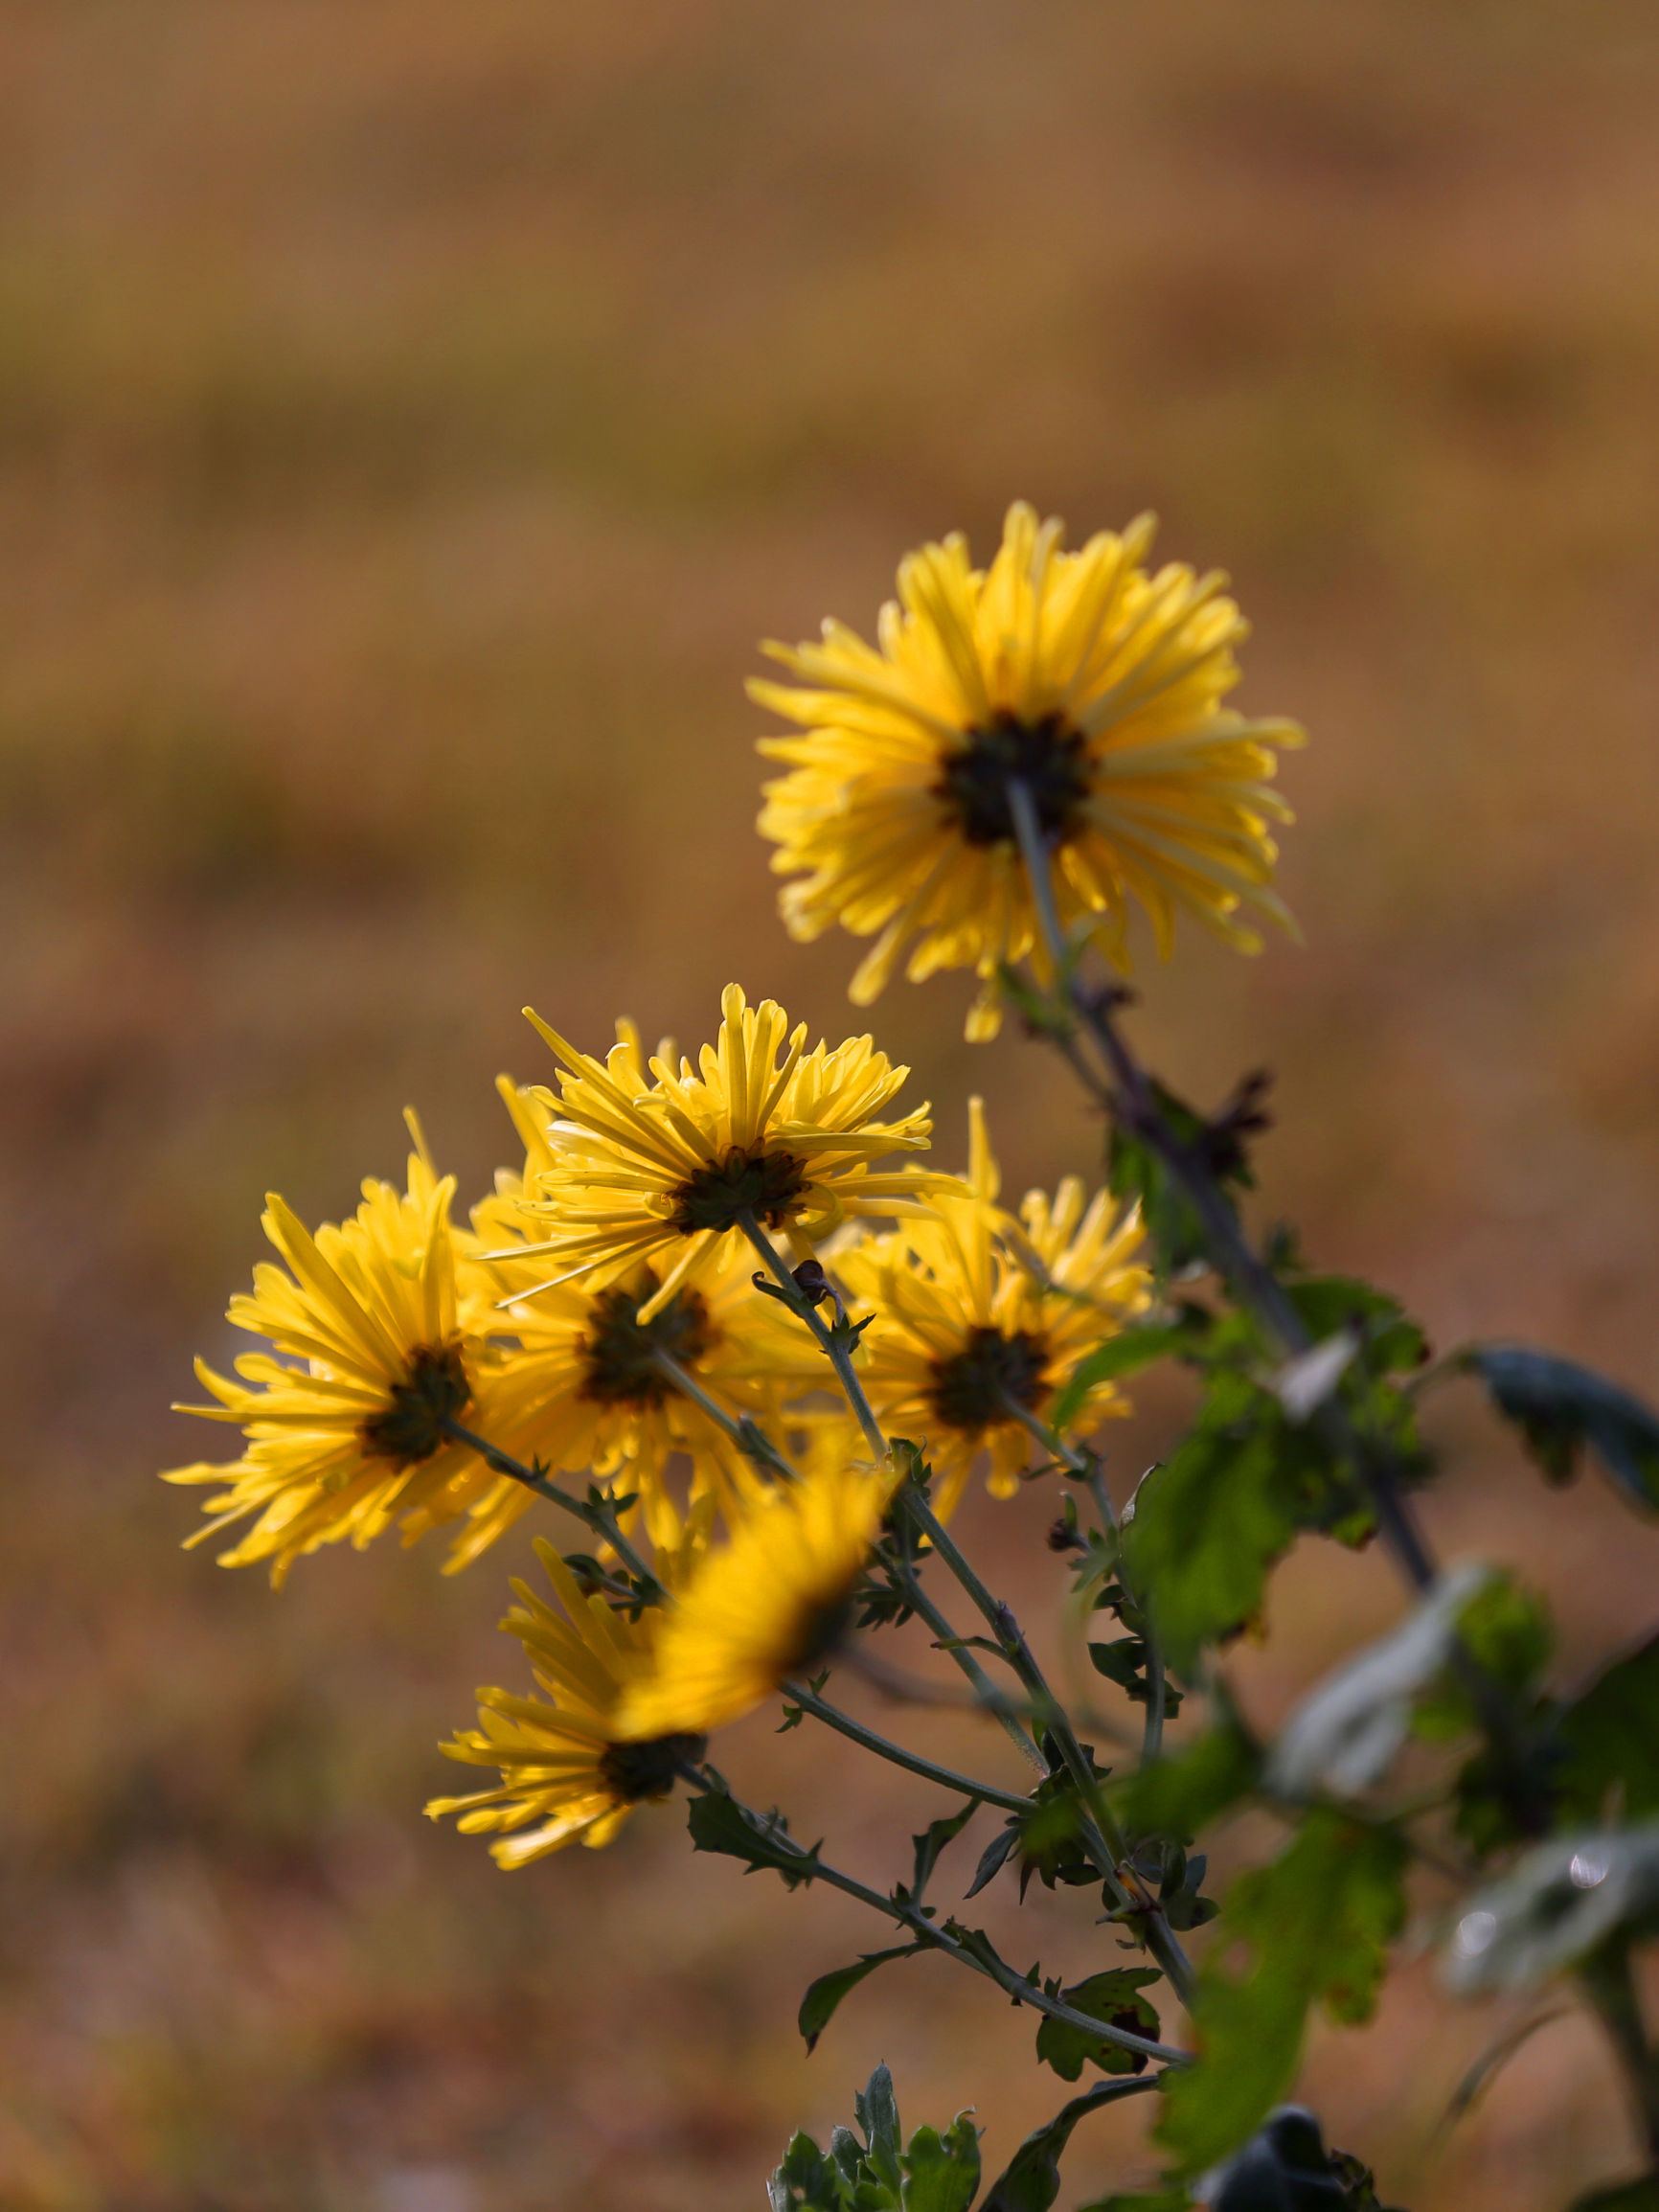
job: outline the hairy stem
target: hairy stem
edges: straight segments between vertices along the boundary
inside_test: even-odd
[[[814,1302],[803,1291],[750,1210],[739,1211],[738,1223],[784,1294],[784,1301],[809,1329],[832,1365],[870,1447],[878,1459],[886,1458],[889,1445],[853,1368],[851,1343],[825,1324]]]
[[[856,1720],[802,1684],[788,1680],[782,1685],[784,1697],[830,1728],[898,1767],[945,1789],[1008,1811],[1022,1813],[1030,1810],[1031,1799],[957,1773],[899,1745]]]
[[[527,1467],[449,1417],[439,1424],[448,1437],[476,1450],[491,1471],[524,1484],[538,1495],[562,1507],[605,1541],[636,1578],[642,1594],[651,1603],[662,1602],[664,1588],[622,1532],[615,1512],[606,1507],[592,1505],[557,1486],[546,1474]]]
[[[1099,2040],[1165,2064],[1184,2065],[1192,2063],[1192,2054],[1093,2018],[1054,1997],[998,1959],[977,1952],[924,1916],[918,1907],[888,1897],[815,1857],[810,1879],[822,1881],[907,1929],[926,1948],[938,1950],[990,1980],[1017,2001]],[[712,1786],[694,1769],[687,1769],[687,1777],[705,1790]]]
[[[1145,1140],[1179,1187],[1200,1221],[1209,1257],[1280,1357],[1289,1359],[1312,1349],[1312,1338],[1281,1284],[1251,1247],[1210,1168],[1170,1125],[1150,1078],[1136,1060],[1114,1021],[1111,995],[1080,988],[1058,929],[1053,896],[1052,862],[1031,792],[1013,780],[1008,787],[1012,819],[1044,941],[1070,1026],[1056,1040],[1092,1096],[1117,1123]],[[1381,1540],[1413,1589],[1420,1595],[1433,1585],[1438,1569],[1412,1516],[1393,1459],[1358,1433],[1340,1403],[1328,1399],[1311,1418],[1335,1456],[1349,1467],[1373,1510]],[[1546,1831],[1550,1813],[1526,1777],[1526,1747],[1522,1726],[1501,1687],[1458,1645],[1452,1662],[1511,1777],[1511,1808],[1526,1833]],[[1106,1073],[1093,1069],[1078,1046],[1078,1024],[1096,1047]]]
[[[754,1421],[730,1415],[663,1346],[652,1346],[651,1360],[670,1382],[721,1430],[739,1451],[763,1472],[792,1482],[799,1480],[795,1470]]]

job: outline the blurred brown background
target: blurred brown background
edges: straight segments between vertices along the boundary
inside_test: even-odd
[[[1306,719],[1284,876],[1309,942],[1246,965],[1191,941],[1150,986],[1142,1035],[1204,1097],[1261,1060],[1281,1076],[1264,1206],[1300,1216],[1322,1258],[1381,1272],[1446,1340],[1474,1328],[1540,1337],[1656,1390],[1659,750],[1659,23],[1645,0],[820,0],[431,5],[428,0],[17,0],[0,21],[0,725],[5,1325],[0,2202],[11,2212],[690,2212],[754,2203],[792,2125],[829,2126],[885,2055],[912,2125],[977,2102],[993,2158],[1059,2100],[1018,2015],[928,1961],[858,1992],[808,2063],[792,2029],[803,1980],[874,1940],[855,1909],[688,1859],[676,1813],[640,1818],[623,1846],[509,1876],[418,1808],[453,1776],[432,1747],[511,1660],[494,1628],[513,1553],[443,1584],[432,1554],[318,1558],[282,1596],[177,1549],[196,1501],[152,1480],[212,1435],[166,1413],[256,1255],[261,1192],[337,1217],[363,1173],[400,1173],[406,1098],[472,1193],[510,1148],[489,1078],[545,1070],[520,1003],[600,1043],[616,1011],[697,1038],[730,973],[841,1035],[852,946],[791,949],[773,921],[742,684],[759,634],[804,635],[831,608],[867,628],[905,545],[958,525],[985,548],[1015,493],[1091,530],[1155,505],[1167,553],[1229,568],[1257,628],[1243,699]],[[1593,2033],[1551,2028],[1445,2146],[1433,2127],[1455,2072],[1509,2015],[1453,2009],[1414,1965],[1364,2037],[1317,2037],[1308,2087],[1412,2212],[1543,2212],[1632,2156]],[[1531,1562],[1554,1591],[1565,1676],[1654,1618],[1655,1541],[1591,1486],[1550,1501],[1466,1403],[1436,1416],[1461,1459],[1433,1513],[1440,1541]],[[892,992],[875,1025],[934,1102],[953,1159],[968,1087],[986,1088],[1013,1181],[1090,1161],[1097,1135],[1034,1045],[963,1046],[961,979]],[[891,1871],[936,1798],[756,1722],[721,1747],[732,1772],[863,1869]],[[1313,1554],[1275,1585],[1273,1648],[1239,1662],[1261,1716],[1399,1606],[1380,1564]],[[989,1911],[1009,1948],[1077,1973],[1101,1955],[1085,1899]],[[1033,1497],[967,1523],[998,1537],[1023,1608],[1043,1617],[1057,1585]],[[1065,2202],[1147,2172],[1135,2108],[1078,2139]],[[996,1736],[902,1716],[898,1724],[1003,1773]],[[1176,1410],[1156,1393],[1113,1465],[1132,1476]]]

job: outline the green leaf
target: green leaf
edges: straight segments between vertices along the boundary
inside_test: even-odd
[[[1562,1808],[1569,1818],[1600,1819],[1613,1791],[1622,1792],[1622,1816],[1638,1819],[1659,1812],[1659,1635],[1610,1666],[1562,1713],[1557,1735],[1566,1754],[1557,1780]]]
[[[1162,1358],[1175,1356],[1193,1344],[1199,1334],[1193,1316],[1207,1328],[1209,1319],[1196,1308],[1187,1309],[1182,1319],[1167,1324],[1148,1324],[1127,1327],[1102,1341],[1081,1360],[1048,1413],[1048,1425],[1061,1434],[1076,1421],[1090,1392],[1102,1383],[1135,1372]]]
[[[934,1820],[922,1834],[913,1837],[914,1855],[913,1880],[908,1892],[909,1901],[918,1906],[941,1853],[962,1831],[984,1801],[976,1797],[969,1799],[959,1813]]]
[[[903,2181],[899,2159],[901,2137],[899,2117],[890,2071],[884,2064],[876,2065],[864,2091],[854,2094],[854,2113],[866,2136],[866,2160],[875,2176],[897,2195]]]
[[[1591,2192],[1576,2200],[1569,2212],[1659,2212],[1659,2174],[1651,2174],[1634,2180]]]
[[[1259,1776],[1260,1752],[1228,1699],[1219,1694],[1214,1699],[1211,1728],[1180,1750],[1146,1766],[1111,1793],[1120,1818],[1133,1842],[1153,1838],[1186,1844],[1252,1791]]]
[[[843,1999],[880,1965],[895,1959],[914,1955],[926,1946],[914,1944],[900,1946],[863,1955],[857,1964],[826,1973],[813,1981],[804,1995],[798,2012],[798,2025],[809,2055]]]
[[[905,2176],[901,2199],[903,2212],[968,2212],[980,2182],[981,2167],[978,2134],[969,2112],[960,2113],[943,2136],[931,2128],[921,2128],[913,2135],[902,2159]]]
[[[1003,2175],[996,2180],[979,2212],[1049,2212],[1059,2191],[1058,2162],[1079,2121],[1093,2110],[1150,2087],[1149,2080],[1104,2082],[1065,2105],[1053,2120],[1027,2136]]]
[[[1402,1880],[1408,1855],[1404,1839],[1391,1828],[1367,1826],[1323,1806],[1308,1813],[1287,1849],[1272,1864],[1239,1878],[1226,1900],[1199,1974],[1193,2019],[1200,2063],[1165,2078],[1165,2109],[1155,2132],[1188,2175],[1199,2173],[1239,2148],[1295,2080],[1308,2008],[1320,2001],[1336,2020],[1353,2024],[1370,2016],[1383,1971],[1387,1947],[1404,1921]],[[1251,1950],[1243,1972],[1230,1974],[1223,1962],[1240,1942]]]
[[[782,2164],[769,2178],[768,2194],[771,2212],[851,2212],[852,2202],[839,2170],[805,2132],[798,2132],[790,2142]]]
[[[1499,1410],[1520,1428],[1534,1458],[1549,1480],[1561,1485],[1573,1479],[1585,1446],[1594,1451],[1628,1499],[1645,1509],[1659,1507],[1659,1417],[1632,1395],[1576,1362],[1516,1345],[1475,1346],[1463,1356],[1464,1364],[1483,1380]]]
[[[1554,1630],[1544,1599],[1497,1573],[1458,1612],[1457,1639],[1484,1675],[1519,1699],[1533,1699],[1554,1652]],[[1414,1733],[1427,1741],[1443,1741],[1478,1726],[1479,1721],[1467,1689],[1457,1676],[1447,1674],[1434,1691],[1420,1700],[1413,1722]]]
[[[1180,1673],[1193,1667],[1202,1647],[1242,1629],[1261,1608],[1268,1568],[1290,1545],[1296,1533],[1272,1421],[1237,1430],[1201,1426],[1186,1438],[1170,1460],[1150,1471],[1136,1494],[1134,1516],[1122,1534],[1125,1565],[1137,1587],[1145,1592],[1168,1657]]]
[[[715,1789],[690,1799],[688,1826],[694,1849],[733,1857],[746,1863],[750,1870],[768,1869],[778,1872],[789,1888],[810,1881],[818,1873],[817,1845],[806,1849],[788,1836],[786,1818],[777,1812],[766,1815],[754,1814],[722,1790]]]
[[[1155,2041],[1159,2034],[1159,2014],[1138,1992],[1162,1978],[1157,1969],[1123,1969],[1102,1972],[1058,1992],[1064,2002],[1089,2017]],[[1046,2015],[1039,2023],[1036,2036],[1036,2057],[1068,2083],[1079,2081],[1084,2063],[1091,2063],[1107,2074],[1141,2074],[1148,2064],[1145,2055],[1087,2035],[1085,2031]]]
[[[1414,1370],[1421,1365],[1427,1354],[1423,1332],[1406,1315],[1398,1301],[1359,1279],[1336,1275],[1307,1276],[1284,1283],[1285,1293],[1315,1343],[1348,1329],[1358,1337],[1357,1364],[1373,1377]]]

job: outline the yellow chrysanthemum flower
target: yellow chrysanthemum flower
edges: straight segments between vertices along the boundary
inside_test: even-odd
[[[988,571],[975,570],[959,534],[907,556],[878,625],[879,650],[838,623],[827,622],[822,645],[765,646],[807,688],[752,681],[750,695],[808,733],[761,742],[791,772],[769,784],[759,828],[779,846],[773,868],[803,878],[784,888],[780,908],[793,936],[810,941],[837,921],[858,937],[880,933],[851,987],[856,1004],[876,998],[907,947],[910,978],[970,965],[987,984],[968,1020],[970,1038],[995,1034],[997,966],[1031,952],[1046,968],[1010,808],[1009,783],[1023,782],[1051,852],[1061,924],[1095,915],[1107,952],[1122,965],[1127,902],[1140,901],[1167,953],[1177,910],[1185,907],[1241,950],[1259,947],[1241,907],[1292,926],[1271,885],[1277,853],[1267,824],[1291,818],[1270,785],[1278,749],[1304,741],[1292,722],[1245,718],[1221,704],[1239,678],[1234,650],[1247,629],[1218,576],[1141,566],[1155,527],[1148,516],[1068,554],[1059,550],[1062,526],[1017,503],[1008,511],[1002,546]]]
[[[520,1461],[537,1460],[555,1471],[587,1475],[641,1501],[626,1522],[643,1517],[652,1543],[665,1547],[678,1540],[682,1513],[664,1483],[669,1461],[677,1453],[690,1459],[690,1501],[711,1494],[728,1513],[753,1485],[753,1470],[716,1423],[655,1362],[661,1349],[735,1419],[747,1413],[776,1430],[782,1407],[777,1381],[757,1369],[746,1348],[747,1317],[761,1302],[752,1288],[754,1254],[734,1242],[693,1286],[684,1287],[645,1324],[638,1317],[659,1285],[649,1266],[602,1289],[579,1281],[543,1288],[544,1261],[525,1254],[524,1190],[554,1163],[545,1112],[534,1093],[503,1077],[497,1086],[526,1145],[525,1174],[498,1171],[495,1193],[472,1210],[474,1243],[492,1257],[470,1262],[470,1273],[484,1283],[495,1324],[515,1340],[499,1348],[489,1440]],[[448,1571],[473,1558],[537,1501],[525,1484],[503,1476],[469,1506],[469,1526],[452,1551]]]
[[[790,1676],[809,1670],[831,1652],[849,1625],[852,1596],[897,1482],[892,1471],[844,1462],[815,1472],[801,1482],[759,1494],[723,1548],[710,1553],[669,1605],[658,1634],[653,1671],[625,1693],[617,1717],[621,1734],[647,1741],[681,1731],[703,1733],[736,1721],[769,1698]]]
[[[873,1314],[860,1341],[860,1380],[885,1430],[921,1442],[932,1468],[940,1514],[953,1511],[977,1462],[989,1460],[989,1488],[999,1498],[1015,1494],[1020,1472],[1040,1451],[1008,1401],[1043,1419],[1085,1355],[1149,1302],[1149,1276],[1137,1258],[1143,1235],[1135,1213],[1120,1213],[1103,1191],[1086,1205],[1080,1180],[1063,1179],[1052,1203],[1041,1191],[1027,1194],[1016,1221],[999,1207],[1000,1171],[989,1144],[981,1101],[970,1101],[970,1168],[957,1194],[935,1197],[931,1218],[906,1221],[895,1234],[854,1242],[831,1255],[830,1272],[852,1301],[854,1315]],[[1104,1383],[1088,1393],[1075,1425],[1083,1431],[1129,1407],[1112,1384]]]
[[[440,1747],[453,1760],[500,1770],[501,1786],[466,1795],[434,1799],[424,1808],[430,1817],[458,1813],[463,1833],[502,1832],[490,1852],[503,1868],[513,1869],[578,1840],[594,1848],[611,1842],[637,1803],[666,1798],[683,1764],[702,1758],[705,1738],[697,1732],[677,1732],[644,1741],[621,1739],[616,1724],[619,1700],[649,1676],[658,1614],[648,1610],[636,1622],[612,1609],[599,1594],[582,1595],[563,1559],[540,1539],[536,1550],[560,1605],[556,1608],[519,1580],[512,1586],[520,1602],[501,1625],[522,1642],[547,1700],[489,1687],[479,1690],[479,1725]]]
[[[419,1150],[409,1159],[407,1193],[370,1178],[355,1217],[310,1235],[281,1197],[272,1194],[261,1225],[292,1273],[267,1261],[256,1266],[253,1293],[234,1296],[227,1314],[233,1324],[269,1341],[276,1351],[244,1354],[234,1362],[239,1381],[219,1376],[198,1359],[195,1372],[219,1403],[177,1408],[244,1427],[243,1457],[230,1464],[197,1463],[169,1471],[169,1482],[226,1486],[203,1507],[213,1517],[193,1542],[252,1515],[256,1524],[221,1561],[231,1566],[269,1559],[279,1586],[296,1556],[346,1539],[361,1549],[400,1512],[444,1504],[446,1518],[494,1481],[472,1449],[445,1433],[447,1421],[489,1424],[493,1361],[475,1317],[464,1312],[458,1290],[456,1240],[450,1222],[454,1178],[438,1178],[411,1116]]]
[[[539,1198],[526,1210],[543,1219],[549,1234],[532,1249],[549,1256],[553,1283],[581,1278],[597,1288],[626,1279],[648,1265],[664,1268],[656,1290],[639,1306],[636,1318],[646,1324],[714,1264],[722,1241],[746,1215],[787,1237],[800,1257],[849,1217],[910,1212],[936,1179],[917,1171],[872,1173],[873,1159],[927,1149],[931,1126],[926,1106],[894,1122],[878,1119],[910,1072],[875,1051],[869,1036],[806,1052],[807,1025],[790,1032],[784,1010],[769,999],[751,1010],[738,985],[724,991],[718,1046],[701,1051],[700,1074],[669,1048],[650,1061],[648,1083],[636,1041],[625,1034],[603,1062],[579,1052],[532,1013],[531,1016],[562,1063],[548,1141],[554,1160],[534,1177]]]

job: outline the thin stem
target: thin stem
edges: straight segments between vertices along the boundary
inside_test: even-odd
[[[1581,1964],[1579,1976],[1589,1998],[1602,2020],[1620,2062],[1636,2116],[1650,2155],[1659,2160],[1659,2063],[1650,2047],[1631,1969],[1629,1942],[1616,1937]]]
[[[896,1766],[945,1789],[1020,1814],[1030,1810],[1032,1800],[957,1773],[894,1743],[828,1701],[804,1685],[786,1680],[782,1687],[785,1698],[832,1729]]]
[[[1101,2021],[1047,1995],[1037,1983],[1026,1979],[993,1954],[973,1950],[925,1917],[918,1907],[888,1897],[815,1857],[809,1879],[822,1881],[909,1930],[925,1948],[936,1949],[989,1979],[1016,2000],[1092,2037],[1166,2064],[1183,2065],[1193,2064],[1192,2054]]]
[[[913,1484],[902,1494],[905,1508],[981,1612],[1039,1709],[1047,1711],[1047,1726],[1083,1805],[1095,1817],[1081,1821],[1079,1834],[1116,1905],[1136,1904],[1117,1870],[1128,1855],[1126,1839],[1102,1795],[1089,1760],[1082,1750],[1066,1713],[1048,1685],[1009,1608],[993,1597]],[[1145,1920],[1146,1941],[1183,2003],[1191,2004],[1194,1984],[1190,1963],[1164,1917],[1155,1911]]]
[[[640,1594],[654,1604],[665,1596],[664,1588],[621,1531],[614,1511],[591,1505],[556,1485],[546,1475],[527,1467],[454,1420],[446,1417],[440,1425],[446,1435],[477,1451],[491,1471],[520,1482],[539,1495],[562,1507],[606,1541],[641,1585]]]
[[[1118,1532],[1118,1523],[1099,1460],[1092,1455],[1085,1473],[1087,1486],[1105,1533],[1114,1537]]]
[[[737,1222],[776,1281],[789,1309],[807,1326],[833,1366],[868,1443],[878,1459],[886,1458],[889,1446],[853,1368],[851,1342],[824,1323],[815,1304],[802,1289],[749,1209],[739,1210]]]
[[[1018,783],[1009,784],[1011,810],[1039,923],[1070,1018],[1080,1021],[1109,1072],[1103,1077],[1089,1066],[1072,1035],[1058,1035],[1060,1049],[1092,1095],[1120,1125],[1131,1129],[1150,1147],[1198,1216],[1210,1258],[1280,1357],[1289,1359],[1312,1349],[1311,1336],[1277,1277],[1253,1251],[1210,1168],[1170,1127],[1151,1081],[1131,1053],[1113,1019],[1109,995],[1081,990],[1069,969],[1053,899],[1052,863],[1030,793]],[[1357,1431],[1342,1405],[1329,1399],[1313,1415],[1314,1425],[1336,1458],[1351,1468],[1375,1515],[1379,1536],[1406,1580],[1420,1596],[1436,1582],[1437,1566],[1414,1520],[1392,1462]],[[1455,1645],[1452,1663],[1475,1705],[1486,1733],[1514,1778],[1511,1791],[1514,1811],[1527,1832],[1539,1833],[1548,1825],[1548,1812],[1527,1781],[1523,1730],[1504,1692],[1461,1645]]]
[[[1146,1638],[1147,1661],[1147,1706],[1142,1749],[1142,1764],[1147,1765],[1161,1755],[1167,1699],[1167,1678],[1162,1654],[1149,1631]]]
[[[799,1479],[794,1469],[753,1421],[731,1416],[662,1345],[652,1345],[651,1357],[660,1372],[723,1433],[744,1456],[763,1471],[792,1482]]]
[[[973,1653],[963,1646],[952,1624],[923,1588],[915,1571],[904,1571],[905,1596],[915,1613],[933,1630],[936,1640],[944,1648],[973,1688],[976,1701],[998,1720],[1007,1735],[1039,1777],[1047,1778],[1048,1764],[1015,1713],[1009,1709]]]
[[[1066,950],[1055,898],[1051,855],[1041,831],[1035,800],[1028,785],[1015,777],[1007,783],[1007,796],[1042,937],[1058,982],[1064,979],[1066,971]]]
[[[999,1390],[1003,1404],[1010,1417],[1019,1423],[1052,1458],[1077,1475],[1087,1478],[1088,1461],[1080,1450],[1067,1444],[1005,1384],[999,1384]]]

